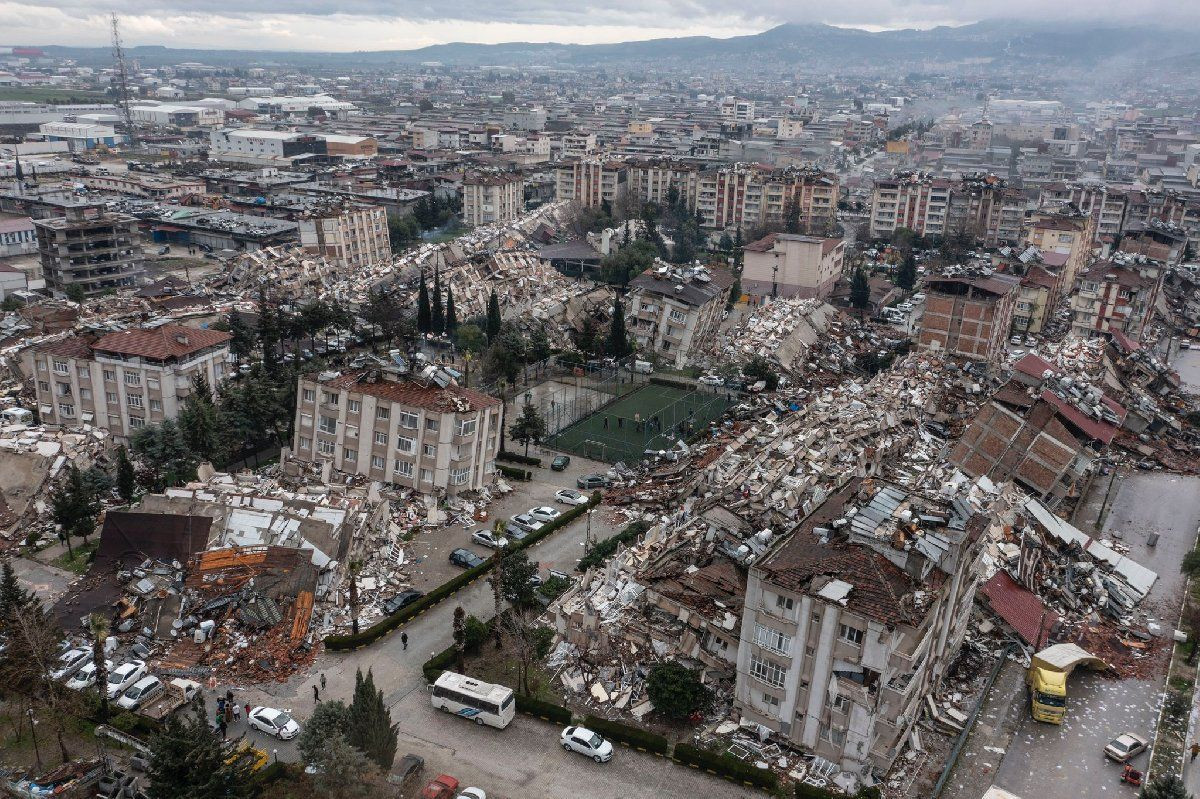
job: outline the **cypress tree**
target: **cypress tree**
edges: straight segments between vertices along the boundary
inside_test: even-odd
[[[445,322],[445,330],[447,334],[452,336],[457,330],[458,323],[452,290],[452,286],[447,286],[447,290]]]
[[[382,690],[376,688],[370,669],[365,679],[360,670],[356,674],[356,685],[353,700],[348,710],[346,741],[359,750],[386,772],[391,768],[396,754],[398,737],[398,723],[392,723],[390,714],[384,702]]]
[[[623,305],[618,295],[614,300],[608,344],[609,352],[612,357],[621,358],[627,355],[629,351]]]
[[[432,328],[432,319],[428,289],[425,281],[424,274],[422,274],[420,284],[418,298],[417,320],[416,322],[418,332],[424,334],[431,332]]]
[[[436,334],[440,334],[444,332],[444,314],[442,302],[442,294],[440,284],[440,276],[439,272],[436,268],[433,288],[431,321],[432,325],[431,331]]]
[[[135,471],[124,444],[118,448],[116,466],[116,486],[119,496],[126,502],[132,502],[135,490]]]
[[[489,342],[493,341],[499,334],[502,320],[498,302],[498,298],[494,289],[493,289],[490,295],[487,308],[486,323],[486,331]]]

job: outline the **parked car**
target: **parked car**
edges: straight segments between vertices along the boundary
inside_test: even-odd
[[[451,563],[466,569],[471,569],[481,565],[486,561],[467,549],[458,548],[451,552],[449,558]]]
[[[1012,335],[1009,340],[1010,344],[1017,345],[1021,345],[1023,340],[1021,335]]]
[[[474,542],[482,546],[494,549],[499,549],[507,547],[509,543],[508,539],[493,532],[485,529],[474,532],[471,537]]]
[[[109,699],[115,699],[119,696],[129,687],[146,675],[146,665],[144,661],[134,660],[120,665],[109,671],[107,686]]]
[[[456,799],[486,799],[486,794],[482,789],[475,787],[469,787],[462,790]]]
[[[530,509],[526,514],[539,522],[547,523],[557,519],[561,514],[561,512],[549,506],[541,506]]]
[[[391,615],[408,606],[424,596],[424,592],[414,589],[410,589],[402,592],[386,600],[382,604],[382,609],[386,615]]]
[[[551,469],[554,471],[563,471],[570,465],[570,457],[566,455],[559,455],[554,457],[551,463]]]
[[[1147,749],[1148,741],[1144,738],[1134,733],[1127,732],[1116,737],[1105,746],[1104,752],[1107,757],[1119,762],[1126,762]]]
[[[594,473],[579,477],[577,480],[577,488],[582,489],[587,489],[606,488],[611,486],[611,481],[606,475]]]
[[[156,696],[164,690],[163,682],[153,675],[143,677],[125,690],[117,701],[118,706],[124,709],[132,711]]]
[[[458,790],[460,783],[457,779],[449,775],[442,774],[437,777],[424,788],[420,795],[421,799],[453,799]]]
[[[75,690],[82,690],[90,687],[95,684],[96,678],[96,672],[94,660],[90,660],[81,667],[66,683],[66,687]],[[112,668],[112,661],[105,660],[105,667],[106,672]]]
[[[581,726],[570,726],[564,729],[560,737],[561,744],[565,750],[577,752],[591,758],[598,763],[609,762],[612,758],[613,748],[611,743],[598,734]]]
[[[574,506],[585,505],[589,501],[588,497],[573,489],[561,489],[555,493],[555,500],[561,503]]]
[[[72,648],[61,654],[57,663],[50,673],[51,680],[62,680],[72,676],[88,662],[92,655],[90,650]]]
[[[516,528],[524,531],[528,533],[533,533],[538,531],[544,526],[542,522],[534,518],[529,513],[524,514],[518,514],[511,517],[508,522],[509,529]]]
[[[274,708],[259,706],[252,709],[248,717],[248,722],[251,727],[283,740],[289,740],[295,737],[300,731],[299,725],[288,713]]]
[[[703,375],[697,380],[698,384],[715,387],[719,387],[724,385],[724,379],[715,375]]]

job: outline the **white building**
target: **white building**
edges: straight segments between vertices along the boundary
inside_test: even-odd
[[[523,178],[517,174],[502,173],[504,174],[478,174],[466,176],[463,181],[463,222],[472,227],[497,223],[505,223],[515,220],[521,213],[524,207]]]
[[[224,123],[224,113],[222,109],[205,105],[140,105],[131,107],[130,112],[134,123],[156,127],[216,127]]]
[[[843,269],[845,242],[839,238],[826,238],[784,233],[772,233],[759,240],[745,246],[742,279],[742,289],[749,302],[756,303],[770,297],[826,298],[830,295]]]
[[[365,267],[391,261],[390,239],[385,208],[375,206],[357,206],[355,207],[332,208],[314,213],[298,220],[300,241],[305,252],[315,255],[322,255],[331,262],[346,267]]]
[[[58,122],[48,122],[39,125],[39,131],[51,142],[61,141],[66,142],[72,152],[89,150],[99,146],[114,146],[123,140],[112,127],[98,124]]]
[[[34,225],[31,217],[0,218],[0,257],[10,257],[37,253],[37,239]]]

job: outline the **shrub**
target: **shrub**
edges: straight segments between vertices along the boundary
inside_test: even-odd
[[[502,451],[496,455],[496,460],[506,461],[530,466],[539,467],[543,466],[540,458],[507,451]]]
[[[662,736],[643,729],[588,715],[584,720],[584,726],[613,741],[623,743],[639,749],[664,755],[668,752],[669,744],[666,738]]]
[[[655,710],[673,719],[685,719],[695,712],[706,710],[712,701],[711,690],[700,681],[699,673],[675,661],[658,663],[651,667],[646,684],[647,693]]]
[[[729,755],[686,744],[680,743],[675,746],[673,757],[676,761],[686,765],[693,765],[707,770],[726,778],[770,791],[776,790],[778,782],[776,775],[768,769],[762,769]]]
[[[517,693],[515,698],[517,711],[544,718],[552,722],[566,725],[571,723],[572,719],[571,711],[562,706]]]
[[[454,646],[451,646],[446,649],[434,655],[422,665],[423,675],[427,682],[431,684],[435,682],[441,674],[454,664],[457,658],[457,653]]]
[[[116,729],[125,733],[132,733],[138,726],[138,718],[132,713],[128,711],[121,711],[110,719],[109,724]]]
[[[797,799],[838,799],[839,796],[823,788],[799,782],[796,785],[795,795]]]
[[[512,480],[521,481],[528,481],[532,479],[532,474],[529,470],[514,468],[499,463],[495,465],[499,472],[506,477]]]
[[[266,786],[289,778],[290,764],[282,762],[275,761],[258,771],[252,775],[252,781],[260,786]]]
[[[576,567],[577,571],[584,572],[588,569],[607,561],[616,551],[619,545],[627,545],[632,543],[650,527],[649,523],[639,520],[629,524],[620,532],[596,543],[580,560]]]
[[[490,634],[490,625],[473,615],[468,615],[465,620],[464,639],[464,650],[469,653],[477,653]]]

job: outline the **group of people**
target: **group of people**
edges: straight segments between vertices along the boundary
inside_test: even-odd
[[[225,695],[217,698],[215,725],[221,734],[222,740],[226,740],[228,725],[241,720],[244,708],[245,716],[249,718],[250,706],[247,702],[243,705],[233,701],[233,694],[231,690],[227,690]]]

